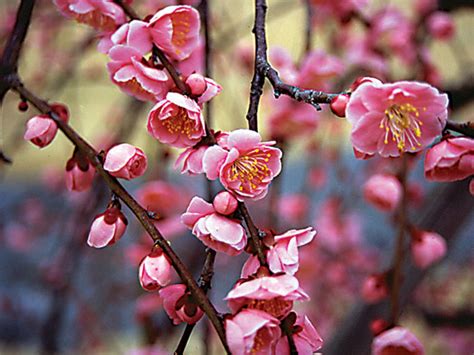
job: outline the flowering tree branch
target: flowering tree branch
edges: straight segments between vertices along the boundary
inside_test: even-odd
[[[89,160],[114,194],[124,202],[130,209],[148,233],[155,243],[160,247],[170,260],[176,271],[193,296],[200,307],[207,315],[215,328],[217,333],[226,349],[227,347],[224,328],[220,316],[205,294],[193,278],[191,273],[171,247],[168,242],[154,225],[154,220],[149,216],[148,211],[143,208],[120,183],[117,179],[104,170],[101,159],[95,149],[71,127],[67,123],[63,122],[48,103],[27,89],[21,82],[18,77],[10,75],[6,77],[2,77],[2,80],[7,82],[10,87],[26,100],[32,104],[43,114],[47,114],[54,120],[58,127],[66,136]]]

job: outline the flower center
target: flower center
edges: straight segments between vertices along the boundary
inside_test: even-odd
[[[190,25],[188,19],[188,15],[184,14],[179,14],[174,16],[172,23],[173,29],[172,39],[172,43],[177,47],[183,47],[186,43],[187,36],[190,31]],[[176,47],[175,53],[179,55],[182,51]]]
[[[174,134],[178,133],[181,134],[185,134],[189,138],[191,138],[191,134],[196,132],[195,124],[194,120],[191,120],[188,115],[186,110],[182,108],[178,108],[176,114],[170,116],[170,118],[163,121],[163,126],[167,129],[169,133]]]
[[[385,110],[385,117],[381,120],[379,128],[385,129],[384,145],[389,143],[389,132],[392,136],[392,141],[396,142],[399,151],[405,151],[408,149],[415,151],[422,144],[418,141],[421,136],[421,130],[422,122],[418,119],[419,115],[418,109],[409,103],[400,105],[394,104]]]
[[[267,165],[272,154],[263,152],[257,148],[239,157],[232,165],[230,171],[231,175],[230,179],[234,181],[238,179],[242,184],[238,189],[242,191],[246,187],[254,190],[264,179],[270,175],[270,171]]]
[[[136,78],[132,78],[132,79],[124,83],[124,87],[125,85],[129,91],[133,93],[133,94],[142,96],[146,98],[151,101],[155,101],[155,96],[151,93],[143,88],[143,86],[138,82]]]
[[[248,308],[260,310],[265,312],[275,317],[280,319],[287,315],[291,310],[293,306],[293,302],[291,301],[285,300],[281,298],[275,298],[270,300],[253,300],[248,304]]]
[[[86,24],[98,29],[102,30],[107,32],[115,30],[117,26],[111,17],[103,15],[99,10],[94,10],[83,14],[76,14],[75,17],[78,22]]]
[[[258,330],[254,339],[253,345],[251,350],[251,354],[256,354],[258,353],[265,348],[268,342],[268,338],[270,337],[269,330],[265,327]]]

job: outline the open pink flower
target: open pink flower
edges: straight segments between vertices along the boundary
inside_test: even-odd
[[[108,54],[111,60],[107,65],[108,70],[112,81],[124,92],[142,101],[154,101],[163,99],[166,94],[173,84],[164,70],[151,67],[147,62],[142,59],[143,53],[132,47],[124,45],[116,45],[109,50]]]
[[[195,145],[202,137],[206,135],[205,128],[205,123],[199,105],[193,100],[181,94],[173,92],[169,92],[164,100],[157,103],[149,113],[147,127],[150,134],[161,142],[179,148],[183,148]]]
[[[439,143],[435,145],[427,151],[424,166],[425,176],[428,180],[437,181],[454,181],[463,179],[474,174],[474,140],[466,137],[450,137],[443,140]]]
[[[223,252],[229,255],[237,255],[244,249],[247,243],[247,236],[244,229],[237,220],[232,219],[215,212],[214,207],[199,197],[194,197],[191,201],[187,210],[182,216],[181,220],[188,228],[192,229],[192,233],[207,246],[217,251]]]
[[[372,345],[372,355],[379,355],[402,354],[407,355],[424,355],[424,350],[423,346],[416,337],[415,335],[405,328],[397,326],[386,331],[374,338]]]
[[[169,56],[173,59],[182,60],[190,56],[190,55],[197,46],[199,41],[200,19],[199,14],[192,6],[169,6],[159,11],[150,19],[149,24],[154,43]]]
[[[142,56],[152,51],[152,38],[146,22],[138,20],[133,20],[124,24],[114,32],[103,38],[99,44],[99,48],[101,52],[107,54],[111,48],[118,45],[122,45],[133,48],[137,51],[136,56]]]
[[[143,289],[147,291],[155,291],[169,284],[171,277],[171,263],[161,249],[156,248],[141,261],[139,268],[139,280]]]
[[[174,165],[175,168],[182,167],[181,172],[182,174],[186,173],[190,175],[195,175],[200,174],[204,172],[203,167],[203,158],[205,151],[210,147],[203,145],[196,148],[194,147],[189,147],[185,149],[182,153],[180,153]]]
[[[275,345],[281,334],[278,320],[267,313],[257,310],[247,309],[240,312],[231,318],[225,320],[226,338],[232,354],[237,355],[264,354],[273,354]]]
[[[82,155],[75,152],[75,153],[71,159],[69,159],[66,165],[66,176],[65,180],[67,189],[70,191],[74,191],[81,192],[89,189],[92,185],[95,173],[95,169],[90,163],[87,158],[83,157]]]
[[[397,206],[401,198],[402,192],[402,187],[399,181],[395,176],[387,174],[377,174],[370,177],[364,185],[363,188],[364,196],[367,201],[382,211],[393,211]]]
[[[385,84],[374,82],[366,82],[359,86],[352,94],[346,110],[346,117],[352,125],[351,141],[355,149],[362,153],[369,154],[377,153],[384,157],[397,157],[404,152],[417,152],[427,147],[441,132],[445,125],[447,117],[448,98],[446,94],[440,94],[437,89],[425,83],[402,81],[391,84]]]
[[[275,244],[271,247],[267,253],[267,258],[270,270],[275,273],[284,272],[293,275],[298,271],[299,265],[299,257],[298,248],[311,242],[316,234],[316,231],[311,227],[307,227],[307,228],[299,230],[292,229],[281,235],[274,236]]]
[[[104,169],[114,176],[120,178],[130,180],[143,175],[147,167],[147,160],[146,156],[142,150],[129,144],[124,143],[112,147],[107,153],[104,164]]]
[[[294,325],[294,329],[292,334],[295,345],[299,355],[312,355],[321,348],[323,344],[323,340],[307,316],[298,316]],[[288,342],[288,338],[286,336],[282,336],[277,343],[275,351],[276,354],[289,354],[290,350]]]
[[[447,248],[446,242],[442,236],[438,234],[433,232],[421,231],[415,231],[412,236],[411,247],[411,252],[413,259],[414,263],[420,268],[424,269],[437,262],[443,258],[446,254]]]
[[[120,25],[126,22],[125,14],[121,7],[110,0],[53,0],[55,4],[65,16],[74,18],[77,21],[91,26],[100,31],[112,31]]]
[[[223,186],[234,194],[238,200],[242,201],[246,199],[250,199],[257,200],[263,198],[267,194],[268,186],[274,177],[280,173],[281,167],[281,158],[282,154],[280,149],[272,147],[275,142],[261,142],[261,138],[258,133],[250,130],[240,129],[230,133],[224,148],[218,145],[212,146],[206,151],[203,161],[203,167],[208,178],[212,180],[219,178]]]
[[[119,206],[114,203],[112,203],[105,212],[97,216],[92,224],[89,234],[87,242],[88,245],[95,248],[101,248],[113,244],[119,240],[125,231],[128,223],[126,218],[121,211]]]
[[[199,307],[192,297],[190,293],[186,290],[186,286],[183,284],[176,284],[162,288],[159,292],[160,297],[163,299],[163,307],[164,309],[175,325],[185,322],[189,324],[193,324],[200,320],[204,312]]]
[[[50,144],[55,137],[58,129],[57,124],[47,115],[37,115],[28,120],[24,136],[24,139],[29,141],[38,147],[42,148]]]
[[[299,287],[299,283],[295,276],[283,274],[282,275],[262,276],[252,279],[239,281],[224,299],[228,301],[229,307],[234,314],[244,307],[251,309],[256,309],[264,311],[277,318],[284,318],[291,311],[294,301],[308,300],[309,296]]]

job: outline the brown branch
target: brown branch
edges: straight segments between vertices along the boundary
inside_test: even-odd
[[[5,46],[0,62],[0,76],[3,76],[17,73],[19,57],[31,20],[33,9],[35,4],[35,0],[22,0],[18,9],[14,26]],[[9,88],[8,84],[0,79],[0,102],[2,102],[5,95]]]
[[[306,54],[311,51],[313,38],[313,7],[311,3],[311,0],[305,0],[306,15],[305,42],[304,54]]]
[[[200,307],[206,314],[214,326],[226,350],[228,350],[225,336],[225,332],[222,321],[218,313],[205,294],[200,288],[193,278],[193,276],[178,256],[170,246],[168,242],[154,225],[154,221],[148,214],[147,210],[140,205],[120,183],[117,179],[113,177],[104,169],[95,149],[87,142],[72,128],[66,123],[60,120],[59,116],[53,112],[47,102],[41,99],[24,87],[18,78],[10,81],[11,88],[36,107],[41,112],[48,115],[55,121],[59,128],[66,136],[89,160],[114,194],[124,202],[130,209],[148,233],[155,243],[160,247],[170,260],[174,268],[183,282],[188,288],[196,301]]]
[[[471,121],[467,122],[457,122],[449,120],[448,120],[446,124],[445,129],[457,132],[465,135],[469,137],[474,138],[474,122]]]
[[[134,20],[138,20],[142,19],[140,17],[130,5],[122,0],[112,0],[123,9],[125,13],[130,19]]]

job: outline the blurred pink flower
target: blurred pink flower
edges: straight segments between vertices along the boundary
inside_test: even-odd
[[[285,83],[291,84],[295,84],[297,79],[297,70],[294,64],[293,59],[287,49],[283,47],[277,46],[272,46],[269,50],[268,54],[269,60],[272,65],[278,72],[280,76]]]
[[[188,291],[186,291],[186,286],[183,284],[176,284],[162,288],[159,292],[160,297],[163,299],[163,306],[166,312],[175,325],[185,322],[189,324],[193,324],[200,320],[204,312],[201,310]]]
[[[291,310],[293,306],[293,301],[302,301],[309,300],[309,296],[300,288],[297,278],[291,275],[285,274],[280,275],[262,276],[252,279],[239,281],[227,295],[225,299],[227,301],[232,313],[236,313],[244,307],[248,309],[257,309],[266,312],[279,319],[284,318]]]
[[[59,9],[63,15],[74,18],[78,22],[86,24],[93,27],[98,30],[103,31],[111,31],[120,25],[126,22],[126,17],[124,12],[121,7],[110,0],[53,0],[55,4]]]
[[[42,148],[50,144],[55,137],[58,129],[57,124],[47,115],[37,115],[28,120],[26,125],[26,129],[24,135],[24,139],[29,141],[38,147]]]
[[[385,274],[374,274],[367,277],[363,282],[361,290],[361,295],[364,300],[368,303],[375,303],[379,302],[385,298],[389,295],[389,288],[387,283]]]
[[[107,152],[104,164],[104,169],[117,178],[121,178],[129,180],[143,175],[147,168],[147,160],[146,156],[142,150],[129,144],[123,143],[125,144],[120,144],[113,147]]]
[[[182,60],[188,57],[197,46],[199,41],[200,21],[199,13],[195,9],[190,6],[169,6],[157,12],[149,21],[149,26],[154,43],[169,56],[173,59]]]
[[[145,320],[151,316],[158,311],[162,309],[162,299],[155,294],[151,293],[152,294],[144,294],[140,296],[136,299],[135,306],[135,316],[140,323]]]
[[[347,119],[352,125],[351,141],[355,149],[366,154],[372,154],[377,153],[384,157],[397,157],[404,152],[417,152],[427,147],[441,132],[445,125],[447,117],[448,98],[446,94],[440,94],[437,89],[425,83],[402,81],[391,84],[363,83],[352,94],[346,111]]]
[[[90,246],[96,248],[101,248],[113,244],[119,240],[125,232],[128,223],[126,218],[116,204],[112,203],[106,210],[104,213],[97,215],[93,222],[88,236],[87,243]]]
[[[169,92],[164,100],[160,101],[153,107],[148,116],[148,121],[147,125],[148,131],[152,136],[161,142],[179,148],[184,148],[192,146],[199,142],[202,137],[206,135],[205,124],[199,105],[193,100],[181,94],[173,92]]]
[[[455,32],[455,25],[453,19],[451,15],[445,12],[440,11],[436,11],[429,16],[426,22],[428,31],[434,38],[441,40],[448,40],[452,38]]]
[[[147,291],[155,291],[169,284],[171,280],[171,263],[161,249],[153,248],[155,249],[141,261],[139,268],[139,280],[143,289]]]
[[[389,355],[393,354],[416,355],[424,355],[424,350],[423,346],[412,332],[402,327],[398,326],[383,332],[374,339],[372,345],[372,355]]]
[[[412,236],[411,245],[411,253],[415,264],[420,268],[424,269],[441,260],[445,256],[447,249],[446,241],[442,236],[436,233],[424,231],[415,231]]]
[[[278,212],[279,216],[283,219],[293,224],[297,224],[302,222],[308,214],[310,207],[311,202],[307,195],[303,194],[292,194],[290,195],[284,195],[280,197],[277,204]]]
[[[428,180],[437,181],[454,181],[461,180],[467,177],[474,175],[474,140],[467,137],[449,137],[442,140],[427,151],[424,166],[425,176]]]
[[[294,326],[293,334],[292,334],[295,345],[299,355],[312,355],[321,348],[323,344],[323,340],[307,316],[298,316]],[[277,354],[290,354],[290,350],[287,336],[283,336],[277,341],[275,352]]]
[[[75,153],[72,158],[69,159],[66,165],[66,171],[65,178],[66,186],[69,191],[75,191],[80,192],[88,190],[92,185],[93,180],[95,175],[95,169],[90,163],[88,159],[79,154]]]
[[[165,181],[157,180],[143,184],[136,192],[137,199],[143,207],[149,211],[157,214],[156,218],[166,218],[182,212],[186,207],[189,200],[189,196],[183,188],[169,183]]]
[[[375,174],[370,177],[363,186],[363,191],[365,199],[374,206],[383,211],[393,211],[398,205],[402,195],[402,187],[399,181],[395,176],[387,174]]]
[[[191,201],[187,210],[182,216],[182,221],[188,228],[192,229],[192,233],[207,246],[217,251],[223,252],[230,255],[237,255],[244,249],[247,243],[247,236],[245,231],[238,221],[216,213],[213,206],[202,199],[198,197],[194,197]]]
[[[261,137],[259,133],[250,130],[240,129],[230,133],[224,148],[218,145],[212,146],[205,152],[203,162],[203,167],[206,174],[209,179],[213,180],[219,177],[221,182],[224,187],[235,195],[238,200],[242,201],[246,199],[257,200],[263,198],[267,194],[268,186],[274,177],[280,173],[282,152],[277,148],[271,147],[275,142],[261,142]]]
[[[344,63],[337,57],[331,55],[321,50],[317,50],[309,53],[304,59],[301,65],[297,81],[298,86],[309,89],[313,89],[325,91],[330,89],[330,81],[341,75],[345,69]]]
[[[231,318],[226,319],[225,323],[226,335],[227,341],[232,354],[237,355],[264,354],[273,354],[275,345],[281,334],[278,320],[265,312],[251,309],[245,309],[240,312]]]

